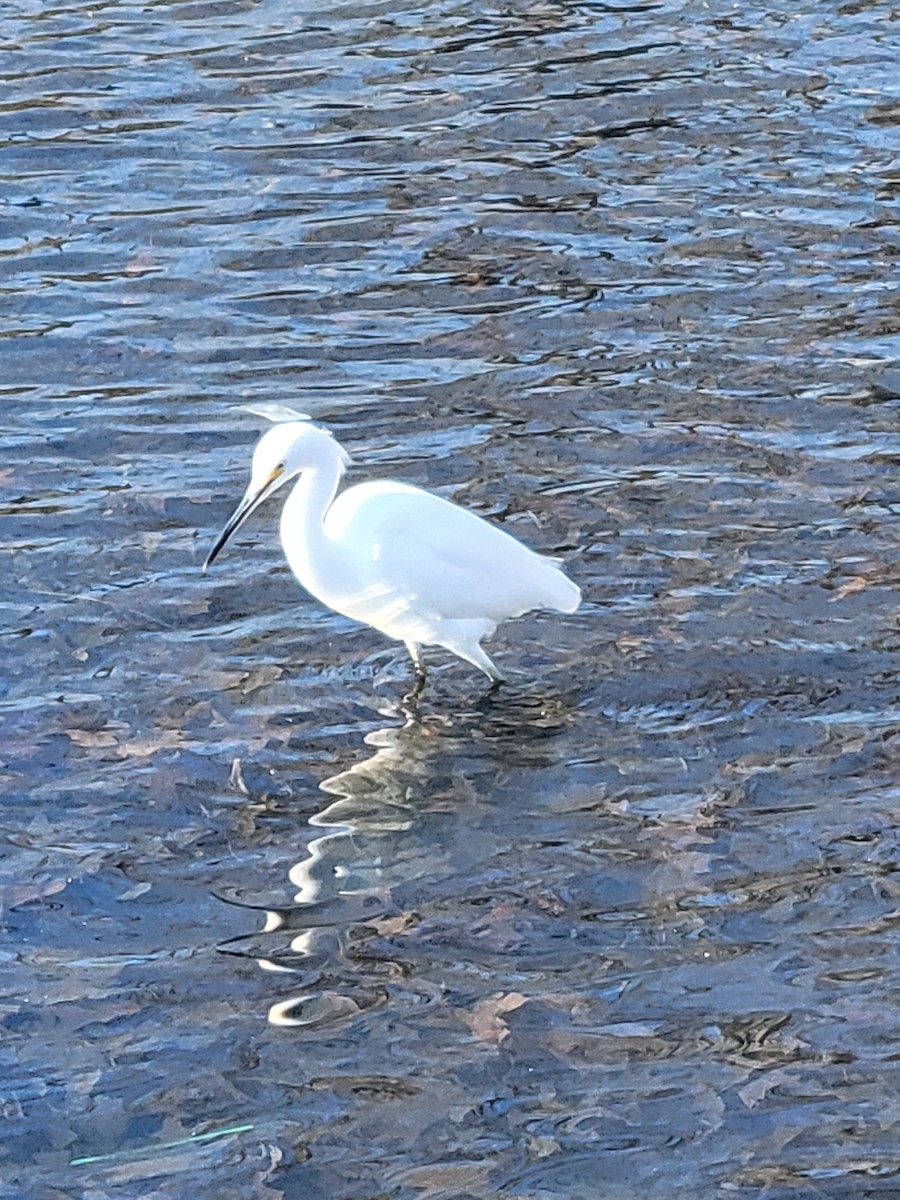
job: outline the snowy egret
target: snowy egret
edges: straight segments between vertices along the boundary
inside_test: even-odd
[[[421,687],[425,677],[421,646],[439,645],[482,670],[496,685],[504,678],[479,643],[503,621],[540,607],[570,613],[580,605],[581,590],[565,575],[556,560],[535,553],[513,537],[465,508],[413,486],[386,480],[358,484],[336,495],[350,458],[329,432],[281,406],[261,405],[249,410],[276,420],[254,449],[250,484],[205,561],[203,571],[213,562],[227,541],[258,506],[291,479],[298,479],[283,505],[280,526],[282,544],[291,569],[302,586],[325,606],[406,643]]]

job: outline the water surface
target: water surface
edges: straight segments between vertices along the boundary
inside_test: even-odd
[[[890,4],[585,4],[395,4],[9,2],[0,18],[0,310],[3,575],[0,579],[4,1126],[0,1196],[391,1198],[705,1196],[871,1198],[896,1194],[898,921],[897,436],[898,24]],[[258,422],[235,407],[263,400],[291,404],[328,423],[355,456],[352,480],[392,475],[451,496],[568,564],[587,600],[574,617],[535,615],[505,628],[492,647],[515,681],[500,701],[485,702],[475,673],[442,657],[415,720],[401,703],[410,679],[404,652],[303,597],[282,562],[272,509],[249,525],[205,578],[199,564],[242,490]]]

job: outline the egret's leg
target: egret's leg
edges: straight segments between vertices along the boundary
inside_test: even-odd
[[[414,686],[404,698],[405,703],[414,705],[418,701],[427,679],[427,674],[421,654],[421,647],[416,642],[406,641],[406,645],[414,664],[416,679]]]
[[[427,674],[421,654],[421,649],[419,644],[411,641],[406,641],[405,644],[413,661],[417,677],[424,681],[427,676]]]

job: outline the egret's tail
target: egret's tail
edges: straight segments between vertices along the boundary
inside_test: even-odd
[[[552,568],[548,573],[545,603],[547,607],[566,613],[572,613],[576,611],[582,599],[581,589],[553,562]]]

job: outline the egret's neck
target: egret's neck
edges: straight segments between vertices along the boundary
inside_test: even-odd
[[[286,500],[282,512],[280,526],[282,543],[291,569],[304,585],[314,591],[313,579],[328,549],[323,527],[326,515],[336,495],[343,472],[343,465],[336,460],[303,471]]]

